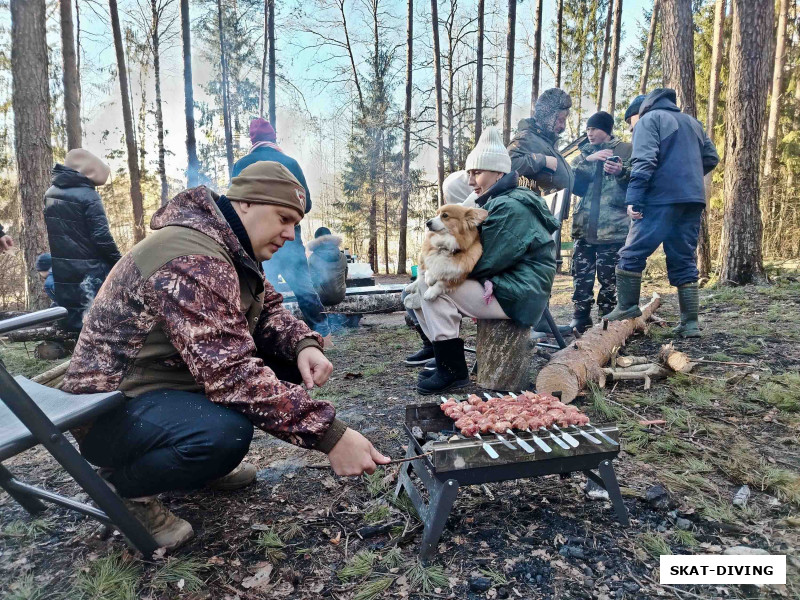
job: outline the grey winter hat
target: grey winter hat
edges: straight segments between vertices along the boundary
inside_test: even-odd
[[[572,102],[569,94],[560,88],[551,88],[544,91],[539,97],[536,102],[534,112],[534,117],[537,123],[542,127],[551,131],[559,112],[563,110],[567,110],[571,108]]]
[[[626,111],[624,117],[625,122],[629,121],[631,117],[638,114],[642,104],[647,96],[643,94],[640,94],[634,98],[630,105]]]

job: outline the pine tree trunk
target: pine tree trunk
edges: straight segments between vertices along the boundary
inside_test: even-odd
[[[129,93],[128,75],[125,59],[125,50],[123,44],[117,4],[117,0],[109,0],[109,7],[116,57],[121,97],[130,182],[130,190],[134,221],[133,231],[135,244],[145,238],[143,199],[141,188],[141,180],[136,140],[133,125],[133,117]]]
[[[615,4],[614,11],[614,22],[611,55],[611,60],[609,72],[609,98],[608,111],[612,116],[615,115],[617,87],[617,83],[619,64],[619,56],[621,40],[621,31],[622,9],[623,0],[614,0]]]
[[[726,0],[716,0],[715,7],[715,15],[713,35],[710,81],[709,85],[710,95],[708,105],[708,114],[706,126],[707,134],[713,143],[715,139],[715,124],[716,126],[720,87],[720,77],[724,47],[724,31],[726,8]]]
[[[660,4],[660,0],[654,0],[651,16],[650,26],[643,61],[639,92],[641,94],[646,94],[649,75],[650,64],[657,26]]]
[[[479,139],[482,132],[483,85],[484,40],[485,0],[478,0],[478,14],[477,49],[476,62],[477,60],[476,73],[475,90],[476,98],[475,121],[474,129],[475,131],[475,143]]]
[[[720,87],[720,76],[724,46],[724,39],[723,39],[726,9],[726,0],[716,0],[715,7],[715,16],[712,46],[711,70],[709,85],[710,94],[708,102],[708,114],[706,126],[707,134],[714,143]],[[701,279],[708,278],[713,268],[711,260],[711,245],[708,219],[712,189],[712,176],[710,172],[704,179],[705,187],[706,206],[701,223],[701,229],[698,244],[698,267]]]
[[[535,104],[539,95],[541,56],[542,22],[543,0],[537,0],[536,8],[533,56],[532,75],[531,108],[530,113],[533,117],[535,110]]]
[[[50,184],[50,173],[53,157],[52,153],[49,102],[48,60],[46,34],[46,0],[12,0],[10,4],[11,22],[11,45],[12,101],[14,109],[14,137],[21,218],[20,244],[22,248],[26,280],[26,305],[29,311],[44,307],[43,283],[35,268],[36,257],[47,250],[48,244],[43,212],[43,196]]]
[[[269,51],[268,79],[269,95],[269,119],[271,124],[276,128],[276,64],[275,41],[275,0],[268,0],[268,8],[269,12],[268,25]]]
[[[223,113],[223,119],[225,139],[226,155],[228,170],[227,174],[230,178],[234,163],[233,150],[232,129],[231,125],[228,80],[228,74],[226,52],[226,46],[224,34],[224,28],[222,7],[221,0],[217,0],[217,9],[220,51],[220,56],[222,87]]]
[[[441,61],[439,35],[438,0],[431,0],[431,12],[433,41],[434,63],[436,108],[437,152],[437,183],[438,205],[441,206],[444,204],[443,192],[444,170],[443,143],[443,118],[442,95],[441,70]]]
[[[264,5],[265,14],[264,17],[264,41],[262,58],[261,75],[259,91],[259,117],[263,118],[265,113],[265,90],[267,70],[269,43],[269,0],[265,0]]]
[[[155,111],[157,129],[158,147],[158,167],[161,184],[161,206],[165,205],[169,199],[168,195],[169,191],[166,173],[165,161],[164,128],[162,106],[160,61],[159,38],[159,32],[160,20],[157,7],[157,0],[151,0],[152,24],[152,33],[156,102]]]
[[[613,16],[613,0],[608,0],[608,10],[606,20],[603,50],[601,64],[601,68],[596,91],[596,101],[597,111],[601,111],[605,84],[605,79],[608,66],[611,27]]]
[[[769,115],[767,131],[766,150],[764,164],[764,192],[761,204],[763,224],[772,223],[776,216],[775,209],[777,204],[774,197],[776,180],[779,168],[776,151],[779,119],[783,91],[784,71],[786,60],[786,49],[787,25],[790,0],[780,0],[776,46],[774,62]]]
[[[557,20],[556,43],[556,50],[555,83],[555,87],[560,88],[561,84],[562,57],[563,33],[563,4],[564,0],[557,0]]]
[[[759,162],[762,129],[765,119],[765,107],[772,64],[770,60],[774,15],[774,0],[732,0],[733,12],[729,75],[726,103],[726,147],[725,152],[726,166],[724,174],[725,210],[723,229],[721,281],[725,283],[742,284],[762,282],[765,278],[761,246],[763,230],[759,208]]]
[[[80,113],[80,98],[78,86],[78,75],[72,15],[72,0],[60,0],[60,13],[63,67],[64,100],[66,121],[67,143],[67,149],[79,148],[82,144],[82,131]]]
[[[511,113],[513,105],[513,88],[515,41],[516,9],[517,0],[508,0],[508,18],[506,44],[507,51],[506,64],[504,106],[503,133],[503,139],[506,146],[510,143],[511,125]]]
[[[413,0],[408,0],[407,29],[406,47],[407,51],[405,106],[403,125],[404,131],[403,144],[401,196],[400,235],[398,245],[398,274],[406,274],[408,222],[408,208],[410,192],[410,147],[413,80]]]
[[[697,113],[696,106],[694,54],[694,29],[692,13],[692,0],[662,0],[662,50],[663,80],[664,86],[675,89],[679,106],[683,112],[695,117]]]
[[[189,0],[181,0],[180,4],[183,57],[184,85],[184,102],[186,129],[186,144],[188,161],[187,168],[187,187],[192,188],[199,184],[199,164],[196,148],[193,90],[191,54],[191,36],[190,23]]]

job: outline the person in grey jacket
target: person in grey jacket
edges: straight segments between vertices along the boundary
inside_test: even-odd
[[[606,316],[611,321],[640,317],[639,301],[642,275],[648,258],[663,242],[670,284],[678,288],[681,322],[674,330],[675,335],[686,337],[699,337],[698,311],[699,307],[697,280],[696,251],[702,214],[705,207],[704,176],[717,166],[719,157],[702,124],[694,118],[681,112],[676,103],[676,91],[669,88],[659,88],[651,92],[641,105],[638,116],[632,118],[633,136],[632,168],[626,198],[627,210],[633,221],[624,247],[620,250],[617,271],[617,307]]]

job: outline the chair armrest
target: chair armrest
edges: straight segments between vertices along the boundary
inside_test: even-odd
[[[50,308],[0,321],[0,335],[13,331],[46,323],[62,319],[69,313],[65,307],[53,307]]]

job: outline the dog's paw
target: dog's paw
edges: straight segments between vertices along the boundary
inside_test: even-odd
[[[433,286],[428,288],[425,292],[423,296],[424,300],[428,301],[432,301],[439,297],[443,293],[437,286]]]
[[[419,294],[415,292],[408,295],[404,298],[404,305],[407,309],[416,310],[421,309],[421,298]]]
[[[419,281],[418,278],[407,285],[404,289],[404,290],[408,295],[415,294],[418,292]]]

